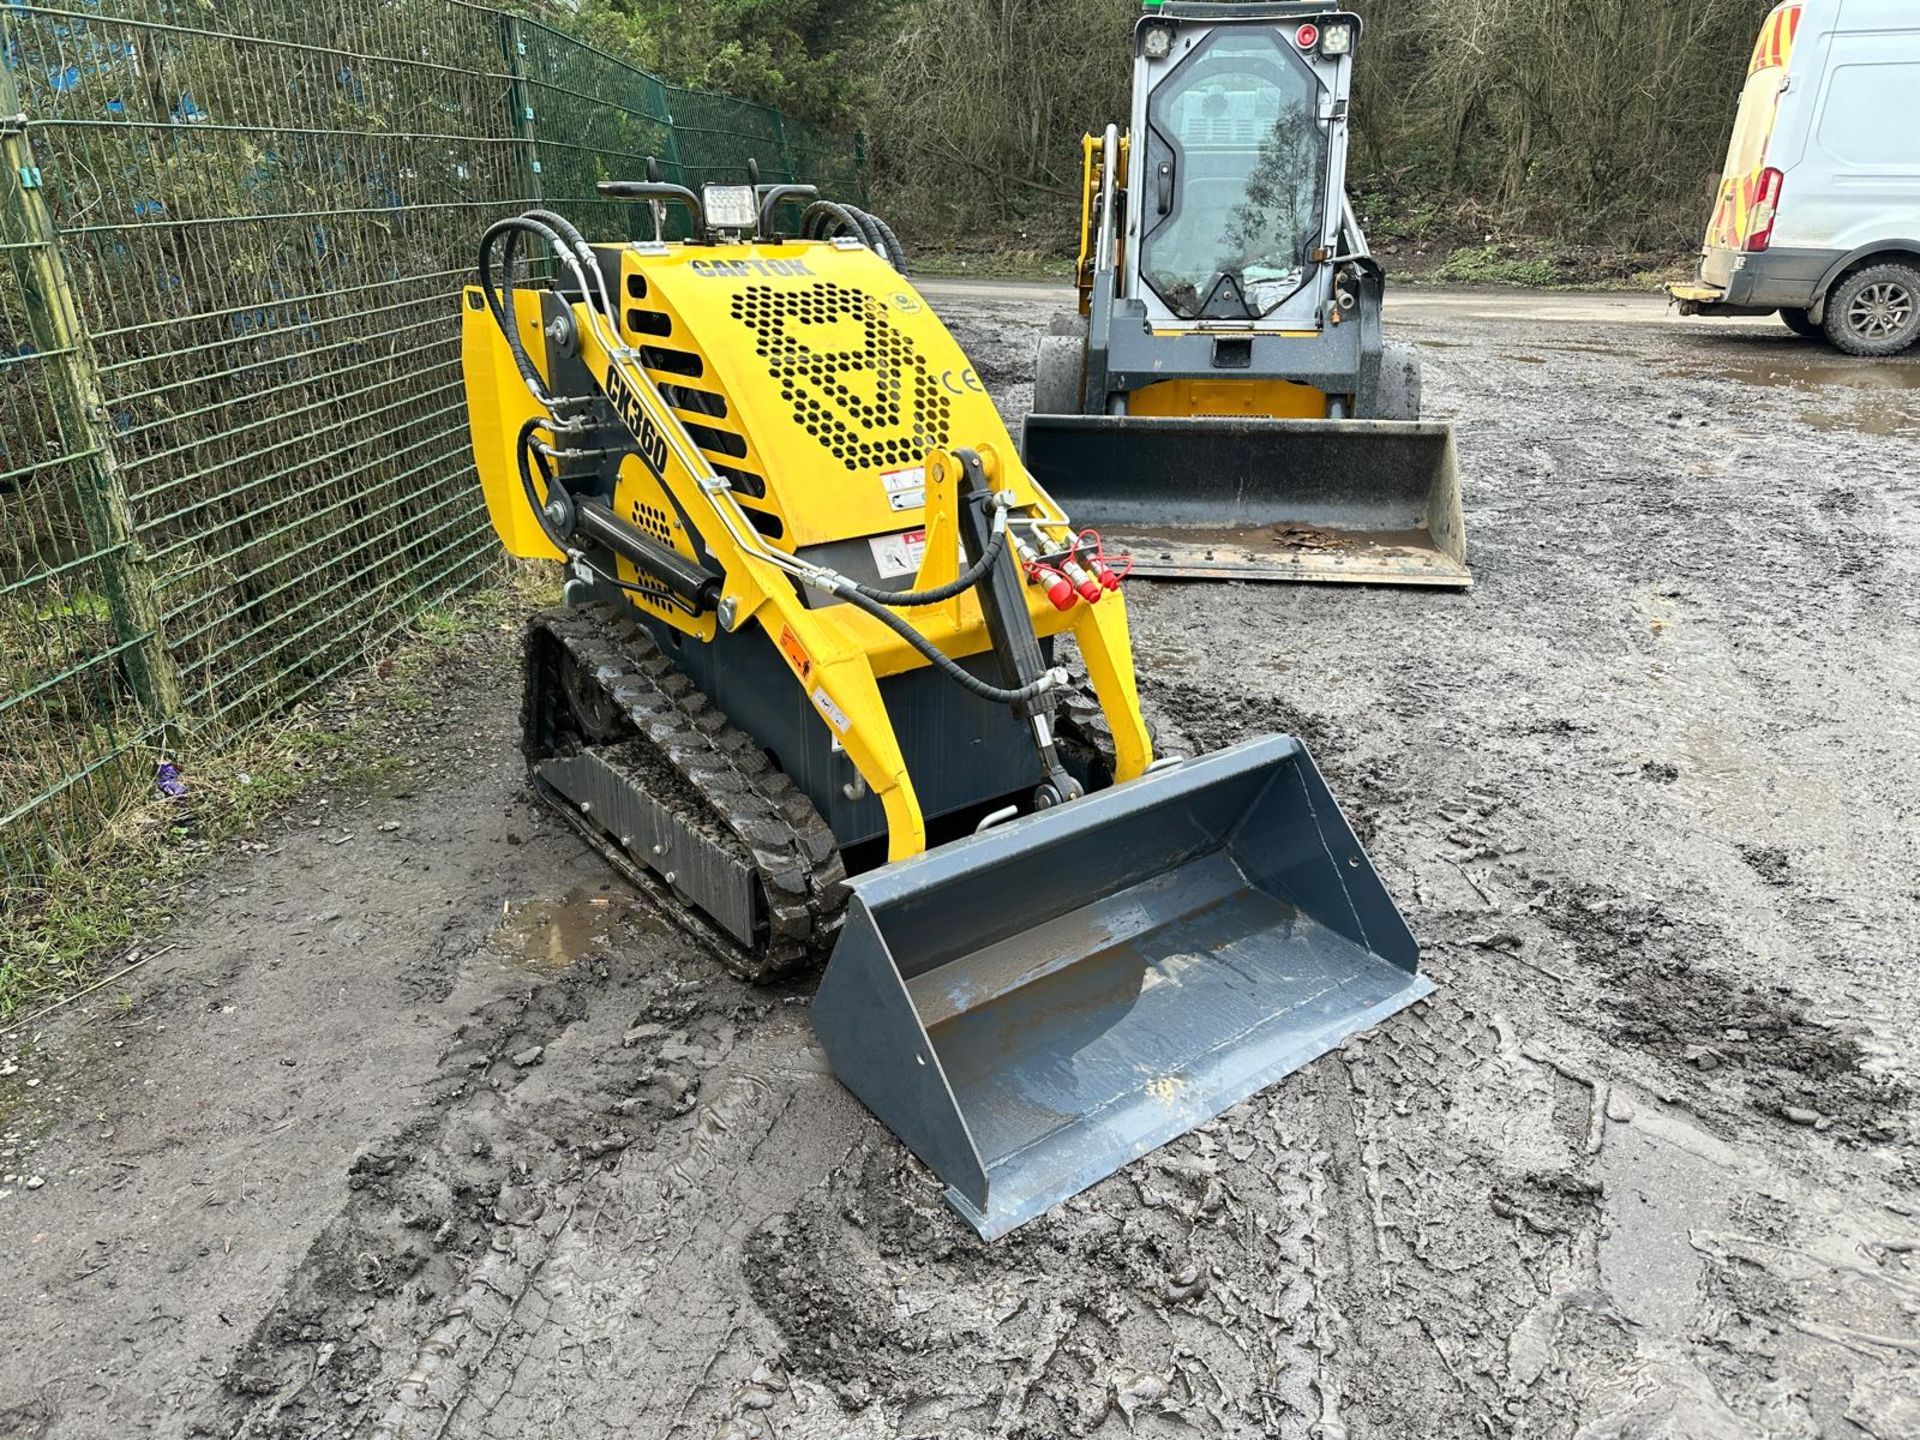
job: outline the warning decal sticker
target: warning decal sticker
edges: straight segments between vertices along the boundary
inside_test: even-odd
[[[896,512],[923,507],[925,503],[925,488],[926,480],[924,464],[882,473],[881,478],[891,509]]]
[[[810,655],[790,627],[783,625],[779,641],[780,647],[802,681],[807,681],[810,677],[813,666]]]
[[[926,532],[924,528],[896,534],[871,537],[869,543],[877,571],[882,578],[895,578],[918,574],[926,549]]]

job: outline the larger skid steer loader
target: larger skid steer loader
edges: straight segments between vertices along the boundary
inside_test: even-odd
[[[1024,427],[1024,464],[1077,518],[1132,555],[1132,572],[1143,576],[1470,586],[1452,428],[1420,421],[1420,360],[1414,349],[1382,340],[1383,276],[1345,195],[1349,92],[1361,20],[1329,0],[1150,3],[1135,29],[1130,127],[1085,138],[1078,311],[1057,318],[1037,347],[1033,411]]]
[[[536,616],[527,631],[523,745],[535,788],[612,863],[756,981],[797,970],[832,952],[811,1015],[837,1076],[947,1184],[950,1203],[985,1238],[1007,1231],[1429,992],[1411,936],[1303,746],[1281,735],[1186,760],[1155,759],[1140,708],[1121,577],[1025,468],[965,355],[912,287],[857,237],[795,240],[774,232],[781,206],[813,199],[803,187],[603,184],[606,195],[685,209],[690,240],[592,246],[560,215],[536,210],[490,227],[464,313],[463,358],[477,468],[493,525],[509,553],[565,564],[565,606]],[[557,260],[555,284],[515,282],[535,248]],[[1068,640],[1091,689],[1065,666]]]

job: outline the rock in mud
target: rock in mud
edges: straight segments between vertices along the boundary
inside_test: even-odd
[[[503,1185],[493,1210],[494,1218],[502,1223],[520,1226],[531,1225],[544,1214],[546,1207],[544,1200],[527,1187],[515,1185]]]

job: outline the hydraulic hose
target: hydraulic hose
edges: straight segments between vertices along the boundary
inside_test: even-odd
[[[900,608],[922,607],[951,599],[975,587],[990,571],[1006,547],[1007,533],[1003,526],[998,524],[981,558],[949,583],[923,591],[885,591],[853,581],[848,581],[848,588],[880,604]]]
[[[889,226],[877,216],[853,206],[825,200],[812,203],[803,214],[801,232],[804,239],[827,239],[839,234],[849,235],[880,255],[897,270],[904,270],[904,252],[897,237]]]
[[[541,477],[550,494],[555,481],[531,443],[533,432],[551,425],[547,416],[533,416],[525,422],[518,433],[515,444],[516,461],[526,500],[539,526],[549,543],[564,555],[574,548],[569,537],[561,535],[554,527],[535,487],[531,466],[537,464],[541,471]]]
[[[845,211],[852,220],[860,237],[868,247],[878,253],[885,254],[884,242],[879,232],[872,222],[872,217],[862,210],[853,206],[844,206]]]
[[[883,244],[883,252],[895,269],[905,272],[905,256],[903,247],[897,235],[887,221],[877,213],[866,211],[859,211],[867,218],[878,233]]]
[[[544,224],[521,217],[509,217],[496,222],[483,235],[479,246],[478,267],[483,294],[489,309],[507,344],[517,369],[530,392],[545,406],[551,406],[551,397],[520,340],[515,312],[514,289],[510,274],[504,290],[496,284],[494,250],[505,241],[501,257],[510,273],[521,233],[531,233],[545,240],[558,252],[566,251],[566,243],[558,233]]]
[[[849,585],[834,591],[849,602],[884,623],[945,675],[965,689],[990,703],[1012,705],[1024,703],[1058,687],[1060,671],[1049,671],[1037,679],[1015,689],[1002,688],[981,680],[942,652],[901,617],[854,586]]]
[[[592,280],[592,290],[598,292],[599,311],[613,321],[615,314],[598,260],[589,242],[571,221],[556,212],[543,209],[535,209],[523,213],[522,218],[546,225],[560,233],[574,250],[580,263],[572,267],[583,283],[583,298],[591,305],[595,296],[587,289],[587,280]]]
[[[846,209],[839,203],[827,200],[816,200],[805,209],[802,219],[802,236],[811,239],[825,239],[836,233],[845,233],[860,237],[861,232]]]

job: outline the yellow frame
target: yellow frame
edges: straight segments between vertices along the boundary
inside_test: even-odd
[[[668,535],[685,556],[703,552],[723,576],[722,607],[735,630],[754,625],[774,647],[886,812],[891,861],[926,849],[925,820],[880,691],[879,679],[926,665],[926,659],[879,621],[844,602],[810,608],[787,572],[736,542],[688,457],[759,477],[763,496],[734,487],[733,500],[769,534],[761,544],[790,553],[802,547],[924,530],[926,548],[913,588],[937,585],[957,573],[959,502],[952,448],[976,450],[997,489],[1011,492],[1015,507],[1047,516],[1061,513],[1019,462],[1016,448],[957,344],[908,282],[870,252],[818,241],[730,246],[628,246],[619,253],[623,355],[607,353],[581,304],[574,307],[580,359],[639,437],[614,490],[613,508],[625,517],[641,505],[669,511]],[[536,409],[490,316],[470,290],[462,339],[477,467],[494,527],[511,554],[558,558],[528,511],[511,446],[520,426]],[[1153,757],[1139,705],[1125,600],[1118,592],[1060,613],[1028,585],[1029,612],[1038,635],[1072,634],[1115,738],[1118,781],[1143,774]],[[912,414],[945,441],[916,452],[925,471],[924,499],[902,508],[884,482],[885,465],[849,448],[844,460],[829,450],[822,434],[885,436],[883,394],[889,384],[924,401]],[[992,648],[978,599],[971,593],[911,612],[910,620],[943,654],[958,659]],[[550,372],[537,292],[525,291],[517,303],[522,341],[543,375]],[[713,636],[716,618],[636,601],[656,617],[703,641]],[[828,393],[878,419],[851,428],[826,414]],[[877,353],[890,357],[861,370],[832,368],[823,357]]]

